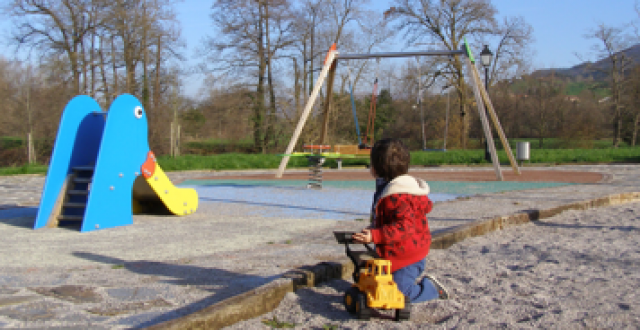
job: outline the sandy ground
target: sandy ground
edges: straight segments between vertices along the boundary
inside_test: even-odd
[[[369,321],[359,321],[345,311],[342,301],[342,294],[350,285],[349,281],[335,280],[321,287],[300,290],[296,293],[290,293],[274,312],[233,325],[227,329],[269,329],[262,321],[272,319],[303,329],[403,329],[430,328],[495,329],[500,328],[519,329],[542,328],[567,329],[637,329],[640,325],[640,308],[637,303],[640,299],[637,289],[640,285],[640,202],[585,211],[571,211],[534,223],[511,228],[461,242],[446,250],[433,250],[427,259],[427,273],[435,275],[453,294],[452,299],[427,302],[413,305],[411,321],[399,323],[380,318]]]
[[[344,250],[333,238],[333,230],[360,230],[365,224],[361,221],[311,220],[298,218],[273,217],[273,208],[288,205],[276,199],[269,205],[256,205],[235,200],[210,200],[202,204],[198,212],[186,218],[159,216],[135,216],[133,225],[82,234],[65,228],[32,230],[35,212],[44,177],[17,176],[0,179],[0,205],[9,205],[9,209],[0,210],[0,312],[0,328],[122,329],[141,328],[178,318],[274,280],[290,269],[344,258]],[[629,204],[615,212],[602,208],[587,213],[601,218],[580,217],[578,233],[596,236],[577,237],[573,252],[564,250],[569,244],[560,244],[558,256],[549,247],[562,239],[571,238],[571,228],[531,225],[518,230],[524,238],[501,239],[507,232],[463,243],[445,251],[434,251],[430,257],[429,272],[439,277],[455,293],[455,299],[416,305],[412,322],[399,324],[406,328],[432,327],[493,328],[489,321],[515,323],[509,328],[532,327],[525,322],[548,322],[542,327],[561,328],[575,318],[588,319],[594,315],[616,315],[607,309],[619,310],[625,318],[634,318],[636,312],[630,296],[637,283],[630,280],[637,269],[637,244],[622,240],[623,234],[634,235],[638,227],[631,221],[640,205]],[[480,193],[471,197],[438,203],[428,218],[433,231],[488,218],[535,209],[543,209],[618,193],[638,191],[640,184],[640,165],[601,165],[546,168],[540,170],[605,173],[605,180],[593,183],[504,192]],[[394,327],[397,323],[357,322],[342,308],[341,294],[350,284],[345,281],[337,281],[323,287],[291,294],[276,313],[278,319],[299,324],[298,328],[317,328],[344,323],[345,327]],[[260,320],[274,317],[269,314],[237,325],[236,329],[267,328]],[[214,173],[170,173],[174,182]],[[616,254],[603,259],[590,246],[596,246]],[[543,252],[551,254],[556,263],[535,257]],[[613,275],[589,274],[590,269],[605,269]],[[534,281],[531,272],[546,269],[550,274],[543,273]],[[627,219],[616,215],[626,209],[634,210]],[[585,288],[584,283],[590,280],[604,288]],[[622,324],[635,326],[637,319],[626,321]],[[607,239],[606,243],[589,243],[596,239]],[[327,194],[345,202],[327,188]],[[581,269],[593,261],[603,263]],[[514,322],[527,317],[532,319],[519,324]],[[578,323],[570,327],[593,328]],[[601,229],[594,219],[607,224]],[[323,205],[321,209],[334,209],[332,205]],[[594,294],[584,299],[585,290]],[[472,316],[480,326],[471,324]],[[292,194],[299,200],[303,194]],[[589,278],[576,280],[582,274]],[[466,172],[456,168],[452,172]]]

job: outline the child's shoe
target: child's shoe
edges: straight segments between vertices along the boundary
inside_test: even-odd
[[[439,295],[439,299],[443,299],[444,300],[449,299],[449,295],[448,291],[436,278],[431,275],[425,275],[425,278],[429,279],[434,285],[435,286],[437,290]]]

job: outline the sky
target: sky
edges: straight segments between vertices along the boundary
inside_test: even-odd
[[[578,53],[584,59],[593,59],[592,47],[597,41],[585,38],[584,35],[602,23],[606,25],[617,26],[639,20],[638,14],[634,11],[635,0],[491,0],[498,12],[498,17],[511,16],[522,16],[528,24],[532,26],[535,40],[531,48],[536,51],[533,57],[533,69],[552,68],[567,68],[583,62],[575,53]],[[182,26],[182,36],[186,39],[188,50],[188,55],[192,56],[204,37],[214,35],[210,17],[212,0],[186,0],[176,8],[178,16]],[[194,95],[201,84],[200,77],[192,76],[184,80],[186,90],[188,94]],[[393,0],[372,0],[371,9],[382,12],[393,5]],[[400,44],[393,48],[386,51],[403,51],[404,45]]]
[[[633,6],[638,0],[491,0],[498,12],[498,17],[511,16],[523,16],[526,22],[532,26],[535,40],[531,48],[535,51],[533,62],[533,69],[552,68],[567,68],[583,62],[576,56],[577,52],[585,59],[594,59],[590,49],[596,42],[583,37],[587,32],[602,23],[606,25],[617,26],[639,20]],[[202,60],[195,57],[195,52],[205,37],[215,35],[210,16],[213,0],[184,0],[176,5],[177,16],[182,28],[182,36],[187,44],[186,55],[188,59],[187,65],[195,65]],[[202,83],[202,77],[195,74],[184,79],[185,93],[195,97]],[[371,0],[370,10],[382,12],[393,5],[394,0]],[[405,44],[399,43],[385,51],[401,51],[406,50]],[[6,21],[0,23],[0,28],[6,33],[9,27]]]

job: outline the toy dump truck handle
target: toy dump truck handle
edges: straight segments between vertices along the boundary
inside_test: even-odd
[[[356,242],[352,237],[355,232],[345,231],[334,231],[334,235],[338,243],[347,245],[346,246],[348,256],[350,253],[349,244],[361,244],[365,246],[367,250],[371,253],[377,258],[379,258],[379,256],[375,250],[375,249],[370,246],[369,244]]]
[[[339,244],[356,244],[352,237],[354,233],[355,232],[340,231],[336,231],[335,230],[334,235],[336,239]]]
[[[361,257],[364,251],[354,251],[350,249],[349,244],[361,244],[365,246],[369,253],[374,258],[380,258],[377,252],[369,244],[356,242],[352,237],[355,232],[341,231],[334,231],[334,235],[338,243],[345,245],[345,252],[354,265],[353,279],[356,284],[358,282],[359,274],[362,266],[363,266]]]

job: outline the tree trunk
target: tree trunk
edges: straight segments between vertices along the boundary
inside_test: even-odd
[[[307,43],[305,40],[303,43],[303,61],[301,66],[302,68],[302,74],[303,86],[302,90],[303,98],[303,106],[305,106],[307,102],[309,93],[307,88],[308,82],[307,68],[306,64],[307,50]],[[297,117],[296,120],[297,122]]]
[[[259,15],[260,15],[258,23],[259,28],[258,43],[258,60],[259,64],[258,71],[258,81],[255,99],[254,100],[254,147],[263,153],[267,153],[263,144],[263,133],[264,119],[263,115],[264,109],[264,77],[266,69],[264,43],[263,44],[264,34],[262,18],[262,4],[260,1],[259,6]]]
[[[631,144],[634,148],[636,145],[637,135],[640,118],[640,113],[638,113],[635,118],[634,123],[633,135],[632,136]]]
[[[84,41],[80,41],[80,67],[82,71],[82,89],[81,94],[86,94],[88,90],[88,74],[87,61],[88,63],[85,47]]]
[[[269,5],[267,1],[264,6],[265,10],[265,21],[264,19],[265,27],[266,50],[267,74],[268,76],[267,80],[269,95],[269,107],[267,119],[267,125],[265,135],[265,147],[268,146],[270,141],[275,139],[276,108],[276,100],[272,75],[272,58],[273,52],[271,48],[269,29]]]
[[[101,35],[99,38],[99,50],[98,54],[100,63],[100,72],[104,93],[105,101],[107,105],[111,103],[110,89],[109,86],[106,72],[107,70],[105,66],[104,53],[104,40]]]
[[[142,100],[143,106],[148,116],[150,112],[149,105],[149,97],[150,99],[149,91],[148,68],[149,58],[148,45],[147,40],[148,36],[148,32],[147,15],[146,6],[143,6],[143,33],[142,37],[143,57],[143,83]]]
[[[463,73],[462,68],[462,63],[460,60],[459,56],[454,56],[454,65],[455,69],[458,73],[456,80],[460,109],[461,122],[462,124],[460,142],[463,149],[466,150],[467,146],[469,126],[469,122],[467,106],[468,106],[467,101],[466,87]]]
[[[160,76],[162,56],[161,55],[161,36],[158,36],[158,40],[156,57],[156,61],[154,89],[153,93],[154,93],[153,101],[154,105],[154,109],[158,109],[160,102],[161,95],[160,90]]]
[[[622,117],[618,105],[615,105],[616,108],[614,118],[614,132],[613,147],[617,149],[619,146],[621,137]]]
[[[299,116],[301,111],[300,106],[300,79],[299,75],[300,75],[299,69],[297,64],[297,60],[294,56],[293,60],[294,72],[294,98],[295,114],[293,117],[294,122],[296,121]]]
[[[113,35],[111,38],[111,47],[113,78],[113,98],[111,99],[115,99],[115,98],[119,92],[118,87],[118,76],[117,72],[116,55],[115,38]]]
[[[90,65],[91,80],[90,84],[91,92],[91,96],[95,98],[96,96],[96,72],[95,57],[96,53],[95,40],[96,35],[93,33],[91,33],[91,40],[90,61],[89,59]]]

